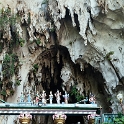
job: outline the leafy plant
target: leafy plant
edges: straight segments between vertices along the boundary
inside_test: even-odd
[[[51,27],[49,30],[51,31],[49,32],[54,32],[55,31],[55,27]]]
[[[81,95],[76,88],[76,86],[73,86],[70,94],[72,96],[74,96],[77,102],[82,100],[82,99],[85,97]]]
[[[31,22],[31,15],[29,11],[28,16],[28,24],[32,23]]]
[[[10,91],[10,95],[13,95],[15,91],[12,89]]]
[[[19,60],[17,55],[15,54],[6,54],[4,58],[2,66],[3,78],[2,82],[4,85],[3,86],[9,90],[11,90],[13,84],[12,79],[12,77],[15,73],[15,75],[18,74],[18,66]],[[9,93],[4,90],[2,92],[1,90],[1,95],[8,97],[6,96],[10,95],[14,94],[9,91]],[[16,81],[16,85],[19,86],[20,84],[20,83],[17,79]]]
[[[110,56],[114,54],[114,51],[110,51],[110,52],[106,54],[106,58],[109,60],[111,60],[111,57]]]
[[[115,124],[124,124],[124,115],[122,115],[121,113],[117,115],[119,116],[115,118],[114,121]]]
[[[9,48],[11,52],[15,47],[14,46],[14,45],[19,46],[17,45],[21,45],[21,48],[25,42],[26,41],[21,38],[20,37],[18,32],[17,31],[16,26],[16,22],[21,20],[17,18],[19,17],[16,15],[11,14],[11,9],[9,7],[5,9],[2,8],[0,14],[0,39],[2,39],[3,34],[6,28],[8,28],[8,26],[9,26],[11,30],[10,29],[12,36],[9,42]],[[29,24],[31,19],[30,18],[30,14],[29,12],[28,18],[28,22]],[[0,47],[0,51],[3,47],[3,46],[1,43]]]
[[[33,67],[34,72],[38,71],[38,66],[39,68],[38,64],[34,64]]]
[[[22,47],[24,45],[25,41],[26,40],[24,40],[21,38],[20,37],[19,42],[20,46]]]
[[[115,117],[112,118],[114,119],[110,119],[110,122],[103,122],[102,124],[124,124],[124,115],[121,113],[120,113]],[[109,117],[108,120],[109,121]]]
[[[1,92],[1,95],[6,96],[6,94],[7,94],[5,89],[4,88]]]
[[[12,15],[11,16],[9,19],[9,23],[12,25],[15,25],[17,19],[16,16]]]
[[[15,83],[16,86],[22,85],[21,84],[20,80],[16,80]]]
[[[5,9],[2,8],[1,10],[1,14],[0,18],[1,16],[0,21],[0,28],[3,29],[5,25],[9,24],[10,25],[14,25],[16,22],[16,16],[12,15],[11,14],[11,9],[9,7]]]
[[[16,67],[17,66],[13,65],[19,61],[18,58],[19,57],[14,54],[6,54],[4,59],[3,62],[2,66],[3,76],[6,77],[10,77],[8,78],[12,77],[15,71]]]
[[[41,42],[39,38],[35,40],[36,44],[39,45],[40,45]]]

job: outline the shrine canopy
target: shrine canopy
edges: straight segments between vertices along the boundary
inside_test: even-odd
[[[37,105],[24,103],[22,104],[14,103],[16,104],[12,103],[0,103],[0,115],[19,115],[21,113],[29,113],[33,115],[52,115],[58,112],[61,112],[67,115],[83,115],[96,114],[100,114],[96,112],[100,112],[101,108],[96,105],[98,104],[80,104],[76,103],[72,104],[55,104]]]

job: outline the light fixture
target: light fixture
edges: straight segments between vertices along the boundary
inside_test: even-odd
[[[121,105],[123,101],[123,94],[122,93],[118,93],[117,96],[117,98],[120,102]]]

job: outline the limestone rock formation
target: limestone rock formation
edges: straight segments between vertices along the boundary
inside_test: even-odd
[[[26,0],[1,0],[0,3],[0,74],[0,86],[1,98],[10,102],[16,102],[22,91],[27,94],[29,90],[32,92],[32,99],[36,92],[39,91],[45,90],[47,95],[51,89],[55,93],[58,88],[61,92],[68,91],[70,94],[72,90],[75,87],[81,96],[85,97],[92,93],[96,96],[96,100],[98,105],[103,107],[103,112],[111,112],[115,113],[120,111],[116,96],[120,90],[123,94],[124,80],[124,6],[124,0],[51,0],[32,0],[34,1]],[[5,116],[0,119],[4,124],[5,120],[9,123],[14,123],[13,119],[9,116]],[[70,102],[76,102],[76,95],[74,101],[70,97]],[[49,124],[43,116],[44,123]]]

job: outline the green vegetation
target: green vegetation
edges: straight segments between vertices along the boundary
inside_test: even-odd
[[[3,77],[10,79],[10,77],[12,77],[14,73],[16,68],[15,63],[18,63],[19,62],[18,58],[19,57],[14,54],[6,54],[4,60],[3,59],[2,69],[3,73]]]
[[[5,87],[2,89],[5,89],[1,91],[1,95],[5,96],[6,97],[15,93],[14,92],[12,85],[13,87],[13,84],[12,77],[17,74],[18,74],[18,70],[19,62],[18,56],[14,54],[6,54],[3,61],[2,68],[3,76],[3,80],[1,80],[1,85]],[[15,80],[16,87],[17,86],[21,85],[20,84],[20,81],[19,80]],[[7,89],[7,93],[6,91]]]
[[[37,72],[39,67],[38,64],[34,64],[33,66],[33,70],[35,74]]]
[[[104,122],[101,124],[124,124],[124,115],[121,113],[119,113],[118,116],[113,119],[113,122]],[[112,121],[111,119],[110,121]]]
[[[13,95],[15,91],[12,89],[10,91],[10,95]]]
[[[70,93],[71,96],[74,96],[77,102],[81,101],[81,100],[85,97],[81,95],[76,88],[76,86],[73,86]]]
[[[17,30],[17,26],[16,23],[19,23],[20,25],[20,20],[22,16],[23,15],[16,14],[12,14],[11,9],[9,6],[6,8],[4,8],[0,9],[0,42],[1,40],[0,47],[0,53],[4,52],[3,51],[4,46],[5,47],[7,48],[6,55],[4,57],[2,65],[2,75],[3,77],[1,81],[0,80],[0,85],[2,89],[1,91],[0,89],[0,94],[4,96],[4,98],[14,94],[14,91],[13,86],[19,86],[20,84],[20,80],[17,79],[13,80],[13,76],[14,78],[18,75],[20,63],[19,62],[18,56],[15,53],[16,50],[15,49],[20,46],[23,47],[25,40],[22,38]],[[31,22],[31,16],[29,12],[28,17],[28,22],[26,23],[30,24]],[[35,67],[35,71],[36,69],[38,67]],[[21,26],[23,26],[22,24]],[[26,25],[27,27],[27,24]],[[7,35],[4,35],[5,34]]]
[[[20,38],[19,41],[20,46],[22,47],[24,45],[25,41],[24,39]]]
[[[7,95],[6,90],[3,89],[1,92],[1,95],[6,96]]]
[[[38,45],[40,45],[41,42],[39,38],[35,40],[35,43]]]
[[[113,59],[111,57],[112,54],[113,56],[114,52],[114,51],[109,51],[111,52],[107,53],[105,57],[109,60]]]
[[[4,8],[3,7],[0,11],[0,41],[2,38],[3,42],[4,43],[0,43],[0,51],[1,53],[5,43],[7,43],[8,48],[9,46],[9,50],[12,54],[12,52],[15,47],[16,45],[16,47],[20,45],[22,47],[24,45],[25,41],[24,39],[20,38],[19,33],[17,31],[16,23],[21,21],[20,20],[20,18],[16,15],[18,14],[13,15],[11,12],[11,8],[7,7],[6,9]],[[6,42],[7,39],[3,38],[3,34],[5,33],[8,28],[10,28],[11,36],[12,36],[10,40],[9,38],[9,41]],[[32,22],[31,21],[30,12],[29,14],[28,23]]]
[[[21,81],[20,80],[16,80],[15,83],[16,87],[17,86],[21,85]]]
[[[28,16],[28,24],[32,23],[31,22],[31,15],[29,11]]]
[[[3,9],[2,7],[0,14],[1,12],[0,21],[0,30],[3,30],[4,28],[4,26],[8,25],[8,24],[12,26],[13,24],[14,26],[16,22],[16,18],[18,18],[14,15],[11,15],[11,9],[8,7],[7,9]]]
[[[51,31],[49,32],[54,32],[55,31],[55,27],[51,27],[49,30]]]
[[[124,115],[120,113],[119,112],[118,117],[115,118],[114,121],[115,124],[124,124]]]

